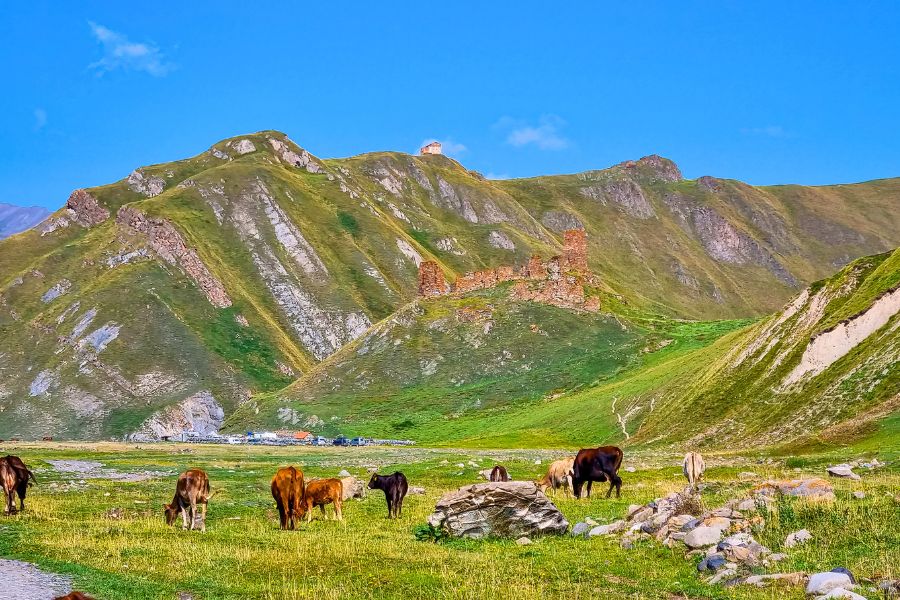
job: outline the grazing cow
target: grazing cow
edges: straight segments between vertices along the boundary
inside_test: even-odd
[[[22,460],[18,456],[7,455],[6,457],[0,458],[0,462],[5,462],[16,473],[16,479],[15,490],[19,498],[19,510],[24,511],[25,507],[24,502],[27,492],[27,488],[32,485],[32,482],[36,483],[36,479],[32,471],[28,469]]]
[[[305,514],[307,522],[311,522],[312,518],[312,511],[314,507],[318,506],[321,510],[323,518],[327,519],[327,514],[324,505],[334,503],[335,516],[338,521],[342,521],[342,505],[343,489],[342,480],[335,478],[330,479],[322,479],[310,481],[306,486],[302,504],[301,505],[301,517]]]
[[[301,508],[304,492],[304,477],[302,471],[292,466],[279,469],[273,478],[271,484],[271,493],[276,502],[279,514],[281,530],[287,529],[294,530],[301,518]]]
[[[609,481],[610,486],[606,496],[609,499],[614,486],[616,490],[616,498],[620,497],[620,492],[622,481],[617,474],[623,460],[623,453],[620,448],[613,446],[604,446],[599,448],[581,449],[577,454],[573,466],[573,489],[576,499],[580,499],[583,484],[587,482],[587,497],[590,498],[591,488],[594,481],[600,482]]]
[[[691,490],[696,489],[696,485],[700,481],[705,470],[705,465],[701,453],[688,452],[683,459],[683,472],[688,481]]]
[[[81,592],[73,591],[66,595],[57,597],[53,600],[94,600],[93,598]]]
[[[572,487],[573,467],[575,458],[573,457],[557,460],[551,463],[545,476],[535,483],[542,492],[546,492],[548,488],[555,491],[563,487],[568,498]]]
[[[204,471],[197,469],[190,469],[179,476],[176,486],[176,491],[172,503],[164,505],[165,518],[167,525],[173,525],[179,513],[182,515],[183,523],[182,529],[188,529],[188,519],[190,519],[190,530],[195,529],[196,512],[197,504],[202,504],[201,523],[201,532],[205,532],[205,522],[208,503],[210,496],[210,486],[208,476]]]
[[[492,468],[489,478],[489,481],[494,482],[505,482],[510,481],[510,477],[505,467],[501,465],[497,465]]]
[[[402,472],[397,471],[390,475],[384,476],[374,473],[368,485],[368,489],[381,489],[385,494],[388,511],[388,518],[400,518],[402,510],[402,504],[409,487],[407,479]]]

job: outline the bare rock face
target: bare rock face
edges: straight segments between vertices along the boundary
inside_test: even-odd
[[[242,140],[233,141],[228,144],[238,155],[242,155],[254,152],[256,151],[256,148],[252,141],[248,139],[240,139]]]
[[[216,433],[224,421],[224,410],[209,391],[201,391],[185,399],[179,403],[159,411],[147,419],[138,430],[131,434],[130,438],[137,441],[147,441],[158,440],[166,436],[173,436],[179,434],[183,431],[195,431],[203,435]]]
[[[139,211],[129,206],[123,206],[118,212],[117,223],[147,236],[149,246],[164,260],[172,264],[178,264],[205,294],[210,302],[219,309],[231,306],[232,302],[222,283],[211,274],[194,249],[188,248],[180,234],[170,222],[159,219],[149,218]]]
[[[131,190],[149,197],[153,197],[159,195],[165,189],[165,180],[156,176],[147,176],[139,169],[132,172],[128,177],[126,181],[127,185]]]
[[[557,233],[561,233],[567,230],[576,229],[583,229],[583,223],[575,216],[565,211],[551,210],[544,213],[541,218],[541,223],[551,230]]]
[[[509,250],[515,250],[515,244],[506,234],[501,231],[494,230],[489,233],[488,241],[491,246],[495,248]]]
[[[587,197],[599,201],[603,204],[611,202],[618,206],[628,215],[642,219],[648,219],[656,215],[651,204],[644,194],[641,186],[629,178],[610,180],[604,183],[581,188],[580,192]]]
[[[110,214],[108,210],[100,205],[96,198],[83,189],[73,191],[67,201],[66,208],[70,219],[83,227],[91,227],[99,224],[109,218]]]
[[[637,161],[637,166],[649,171],[653,173],[657,179],[668,182],[675,182],[680,181],[684,178],[677,165],[672,161],[663,157],[654,154],[642,158]]]
[[[294,166],[304,168],[311,173],[319,173],[325,171],[313,156],[303,149],[298,147],[300,153],[292,151],[288,144],[280,140],[269,138],[269,142],[279,157],[285,162]]]
[[[455,537],[465,537],[475,539],[486,537],[502,537],[515,538],[547,534],[564,534],[568,528],[568,522],[559,510],[532,482],[514,481],[506,482],[482,483],[463,487],[444,495],[437,503],[435,511],[428,519],[429,524],[437,528],[442,528]]]

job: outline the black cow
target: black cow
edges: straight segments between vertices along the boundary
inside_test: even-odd
[[[580,499],[583,484],[587,482],[587,497],[590,498],[591,488],[594,481],[600,482],[611,481],[606,497],[610,497],[614,486],[616,490],[616,498],[620,497],[622,480],[617,474],[623,460],[623,453],[620,448],[613,446],[603,446],[598,448],[584,449],[579,450],[573,466],[573,488],[576,499]]]
[[[494,482],[505,482],[510,481],[510,477],[505,467],[501,465],[496,465],[492,470],[489,477],[489,481]]]
[[[401,514],[403,500],[408,490],[408,482],[406,476],[401,472],[397,471],[392,474],[387,476],[381,476],[374,472],[367,487],[370,489],[381,489],[385,494],[389,518],[399,518]]]

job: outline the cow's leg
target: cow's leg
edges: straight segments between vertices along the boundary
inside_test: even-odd
[[[614,472],[613,476],[616,488],[616,498],[620,498],[620,494],[622,482],[621,478],[616,474]]]
[[[28,484],[28,480],[26,475],[26,479],[20,483],[17,489],[18,497],[19,497],[20,511],[24,511],[25,509],[24,500],[26,496]]]
[[[593,481],[588,479],[587,484],[587,498],[590,499],[591,495],[592,485]]]
[[[389,492],[385,492],[387,508],[388,510],[388,519],[393,518],[394,514],[394,499],[393,494]]]
[[[206,516],[208,504],[208,500],[204,499],[202,504],[201,513],[201,533],[205,533],[206,529],[205,524],[206,520]]]
[[[277,508],[279,515],[280,529],[285,530],[287,527],[288,519],[287,510],[282,501],[278,501],[277,504]]]
[[[335,500],[334,505],[335,510],[336,520],[342,521],[342,500],[339,498]]]
[[[183,522],[183,530],[188,530],[188,507],[186,506],[179,500],[178,503],[179,510],[180,510]]]
[[[397,513],[396,515],[398,519],[401,517],[402,513],[402,507],[404,499],[404,496],[398,494],[398,498],[395,504]]]
[[[581,495],[583,482],[578,478],[573,478],[573,493],[576,499],[580,499]]]

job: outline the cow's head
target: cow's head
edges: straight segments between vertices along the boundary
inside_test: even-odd
[[[164,510],[165,520],[167,525],[173,525],[180,511],[172,504],[164,504]]]
[[[373,474],[368,485],[368,489],[379,489],[380,485],[379,484],[381,477],[377,473],[373,473]]]

